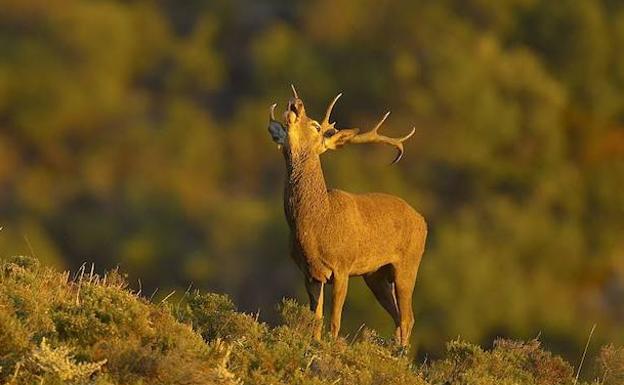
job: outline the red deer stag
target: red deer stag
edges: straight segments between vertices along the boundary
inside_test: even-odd
[[[290,100],[281,122],[274,117],[275,103],[270,109],[269,132],[281,150],[286,162],[286,177],[284,193],[285,214],[290,230],[291,256],[303,272],[311,309],[322,321],[323,309],[323,289],[325,283],[333,283],[331,322],[331,335],[337,337],[340,327],[342,309],[345,301],[349,276],[361,275],[379,302],[395,321],[397,341],[407,347],[414,322],[412,296],[420,260],[424,250],[427,228],[424,218],[403,200],[394,196],[380,193],[356,194],[327,188],[321,166],[320,155],[329,149],[334,150],[349,143],[381,143],[393,146],[399,151],[393,163],[399,162],[403,154],[403,142],[413,135],[415,129],[402,138],[393,138],[378,134],[378,129],[390,113],[385,114],[372,130],[361,134],[357,128],[338,129],[329,121],[332,110],[341,93],[330,103],[322,121],[312,119],[306,115],[304,104],[293,87],[294,98]],[[320,339],[322,325],[315,332],[315,338]]]

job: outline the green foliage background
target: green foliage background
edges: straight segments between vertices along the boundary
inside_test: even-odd
[[[395,167],[386,166],[392,158],[389,148],[353,147],[323,157],[328,185],[355,192],[384,191],[402,196],[427,217],[431,231],[416,288],[415,344],[421,353],[440,354],[446,341],[459,335],[468,341],[483,342],[499,336],[529,339],[538,335],[553,350],[577,358],[592,324],[597,323],[596,340],[624,343],[624,5],[614,0],[390,1],[347,0],[295,1],[146,1],[0,0],[0,227],[0,254],[35,254],[49,264],[75,268],[85,261],[94,261],[97,271],[120,265],[144,292],[193,287],[230,293],[243,310],[260,311],[263,320],[275,317],[274,305],[283,295],[304,297],[298,271],[287,255],[287,229],[282,212],[283,160],[266,133],[268,105],[287,101],[290,82],[295,84],[311,112],[319,116],[336,92],[345,92],[334,114],[339,126],[368,126],[389,108],[393,111],[385,132],[399,134],[416,125],[418,134],[406,145],[406,157]],[[361,283],[354,279],[347,302],[345,332],[354,332],[362,322],[389,335],[391,322]]]

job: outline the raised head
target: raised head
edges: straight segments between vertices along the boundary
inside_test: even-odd
[[[316,120],[307,116],[304,104],[293,86],[293,97],[288,103],[287,108],[282,116],[282,121],[278,121],[275,117],[275,103],[270,107],[269,132],[279,148],[288,155],[313,154],[319,155],[330,149],[335,150],[349,143],[381,143],[393,146],[397,149],[398,153],[393,163],[399,162],[403,154],[403,142],[414,134],[415,128],[406,136],[399,138],[395,138],[379,135],[377,131],[388,116],[389,112],[378,122],[372,130],[360,134],[358,128],[347,128],[337,129],[334,122],[330,122],[331,113],[336,103],[342,94],[338,94],[330,103],[322,120]]]

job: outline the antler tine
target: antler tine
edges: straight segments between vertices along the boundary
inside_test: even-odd
[[[293,92],[293,94],[296,99],[300,99],[296,90],[293,84],[291,84],[291,88]]]
[[[398,152],[397,155],[391,164],[395,164],[402,158],[404,151],[403,142],[411,137],[415,132],[415,127],[413,127],[410,133],[400,138],[393,138],[378,134],[378,130],[388,117],[390,113],[389,110],[376,125],[370,131],[356,135],[349,140],[350,143],[381,143],[390,145],[396,148]]]
[[[374,128],[369,131],[370,132],[377,133],[377,131],[380,127],[385,121],[389,115],[390,115],[391,111],[387,111],[377,124],[376,124]]]
[[[401,142],[403,142],[408,139],[412,136],[413,136],[416,131],[416,127],[412,127],[412,131],[411,129],[410,133],[399,139],[397,139]]]
[[[275,103],[270,106],[270,120],[271,120],[275,121],[276,120],[274,115],[274,111],[277,105],[277,103]]]
[[[415,127],[413,127],[410,133],[407,135],[401,138],[396,139],[398,143],[393,145],[397,146],[398,151],[397,155],[391,164],[395,164],[399,161],[400,161],[404,153],[403,143],[402,142],[410,138],[415,132]]]
[[[339,93],[332,101],[329,105],[326,111],[326,113],[323,122],[327,124],[329,124],[329,121],[333,108],[338,100],[342,95],[342,93]]]

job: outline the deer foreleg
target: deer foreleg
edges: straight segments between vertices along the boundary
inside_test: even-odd
[[[314,338],[320,341],[322,332],[323,320],[323,313],[324,283],[317,281],[312,278],[306,278],[306,290],[307,290],[310,302],[310,310],[315,313],[316,318],[319,322],[314,332]]]
[[[333,337],[337,337],[340,329],[342,309],[346,298],[348,283],[348,275],[338,275],[334,273],[333,281],[332,302],[331,325],[331,333]]]

